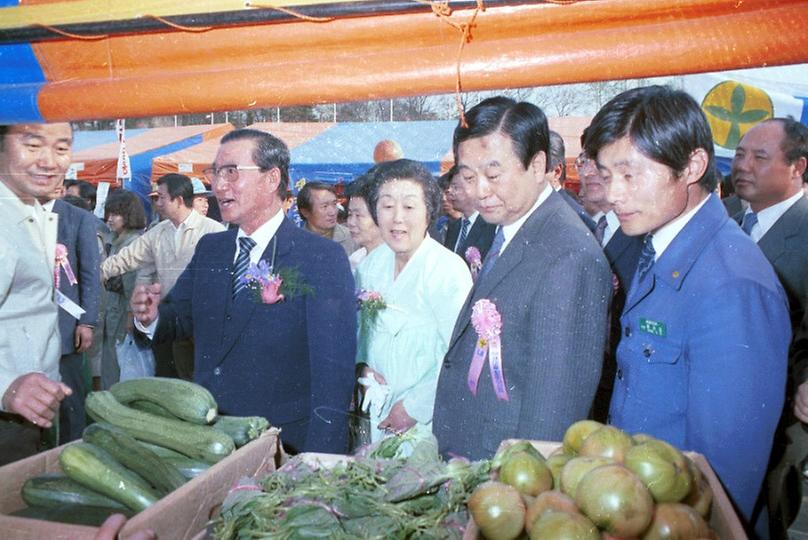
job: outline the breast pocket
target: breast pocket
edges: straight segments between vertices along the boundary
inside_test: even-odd
[[[669,340],[648,336],[640,336],[625,350],[628,354],[627,362],[623,363],[618,371],[618,377],[626,376],[627,392],[651,410],[665,414],[678,415],[686,410],[688,369],[686,363],[682,344]]]

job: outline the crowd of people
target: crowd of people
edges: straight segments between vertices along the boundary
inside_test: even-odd
[[[309,182],[299,191],[296,204],[306,225],[298,228],[285,214],[290,199],[288,146],[270,133],[244,128],[226,134],[206,175],[212,194],[199,180],[173,173],[158,179],[153,205],[163,220],[148,227],[142,202],[134,193],[118,189],[105,202],[105,224],[83,209],[90,192],[80,184],[64,184],[73,133],[68,124],[25,124],[0,127],[0,389],[0,464],[37,452],[42,431],[58,424],[62,443],[82,436],[85,357],[91,361],[95,388],[107,389],[121,377],[116,349],[127,335],[154,351],[157,375],[190,379],[211,390],[223,414],[264,416],[279,429],[288,451],[345,453],[357,444],[406,433],[411,439],[434,434],[444,456],[488,457],[508,438],[560,440],[567,426],[585,417],[658,437],[682,448],[705,454],[752,534],[779,539],[790,522],[808,444],[804,424],[808,419],[808,202],[804,194],[808,162],[808,128],[789,118],[766,119],[743,135],[733,160],[730,183],[741,206],[731,215],[716,192],[720,180],[709,125],[698,104],[684,92],[653,86],[626,91],[604,105],[581,136],[582,152],[576,161],[581,193],[568,192],[564,143],[537,106],[503,97],[488,98],[467,111],[453,134],[454,166],[437,180],[422,163],[403,158],[378,163],[347,187],[347,222],[339,223],[337,194],[329,184]],[[209,196],[214,196],[223,222],[206,217]]]

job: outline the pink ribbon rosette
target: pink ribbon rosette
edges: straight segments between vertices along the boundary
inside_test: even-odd
[[[486,299],[479,299],[472,308],[471,322],[477,334],[477,341],[467,379],[468,386],[472,394],[476,396],[480,376],[487,357],[488,357],[490,373],[497,399],[506,401],[510,400],[504,380],[500,337],[502,326],[501,316],[494,303]]]
[[[474,246],[469,246],[465,252],[464,256],[470,267],[471,272],[473,281],[474,279],[475,281],[482,267],[482,259],[481,254],[478,248]]]
[[[70,264],[68,257],[68,252],[66,246],[57,242],[55,252],[54,281],[54,286],[58,289],[60,285],[60,270],[63,268],[70,285],[77,285],[77,280]]]

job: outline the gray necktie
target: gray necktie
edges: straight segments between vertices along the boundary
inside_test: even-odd
[[[754,225],[758,223],[758,215],[754,212],[747,212],[743,217],[742,223],[741,227],[746,234],[750,236]]]
[[[256,242],[248,236],[239,238],[239,252],[234,265],[232,288],[234,300],[246,287],[246,284],[241,280],[246,273],[250,263],[250,251],[256,246]]]
[[[494,265],[500,254],[504,241],[503,227],[499,226],[491,247],[485,259],[477,280],[479,282],[482,278]]]
[[[597,239],[598,243],[602,245],[605,233],[605,230],[608,225],[605,214],[599,218],[594,233],[595,238]]]

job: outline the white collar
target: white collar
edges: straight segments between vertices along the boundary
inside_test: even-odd
[[[707,194],[701,202],[695,207],[686,213],[661,227],[657,232],[653,233],[652,244],[655,251],[655,261],[659,259],[660,257],[679,233],[702,207],[709,199],[711,195]]]
[[[476,210],[468,217],[461,218],[461,225],[462,223],[462,219],[466,219],[469,221],[470,227],[474,225],[478,216],[479,216],[479,212]]]
[[[801,199],[805,195],[801,189],[789,198],[768,207],[757,212],[758,220],[757,224],[752,228],[750,236],[757,243],[780,218],[783,214]],[[745,211],[744,216],[753,211],[748,206]]]
[[[266,249],[272,239],[275,235],[284,218],[284,213],[279,209],[274,216],[273,216],[250,235],[248,235],[239,227],[236,239],[236,249],[234,261],[238,255],[239,250],[238,245],[238,239],[248,236],[256,242],[256,244],[250,253],[250,259],[252,263],[256,263],[260,260],[261,256]]]
[[[55,199],[52,199],[41,205],[45,210],[49,212],[53,212],[53,210],[55,203]]]
[[[543,191],[539,195],[536,201],[529,211],[512,223],[511,224],[502,226],[502,230],[504,239],[500,253],[502,253],[512,239],[517,233],[521,227],[526,221],[535,211],[554,191],[548,182]]]

